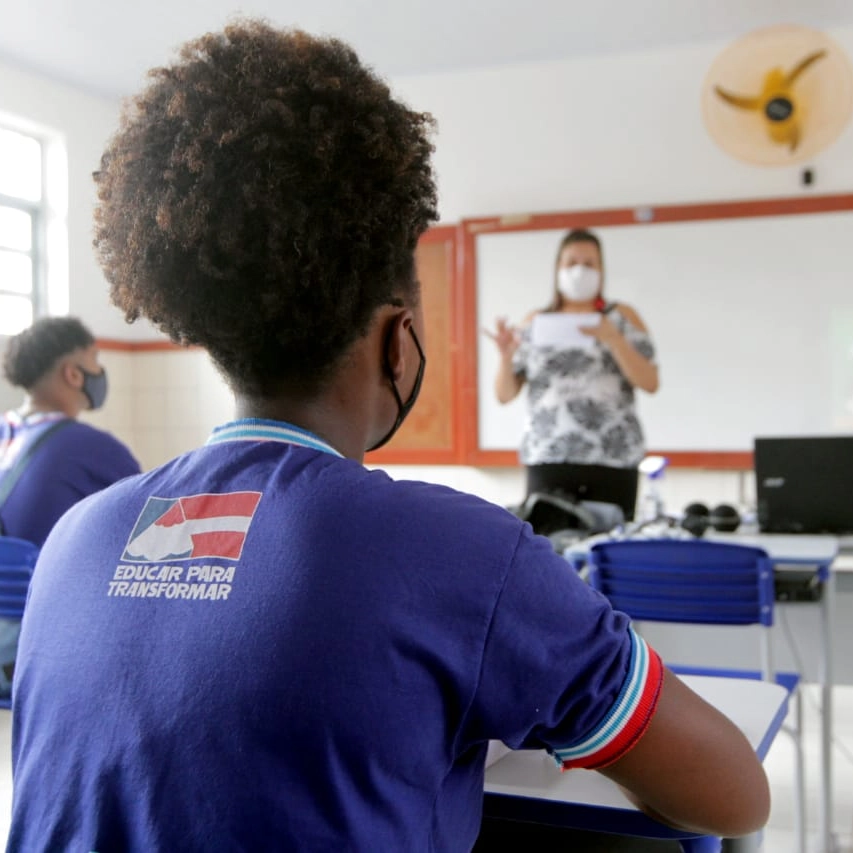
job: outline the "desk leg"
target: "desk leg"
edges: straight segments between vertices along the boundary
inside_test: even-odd
[[[759,833],[755,833],[750,835],[733,839],[723,839],[722,844],[723,853],[758,853],[761,848],[761,838]]]
[[[819,850],[825,853],[832,853],[834,846],[832,830],[833,810],[832,769],[833,713],[833,684],[834,672],[833,668],[832,639],[833,610],[835,598],[835,580],[834,573],[830,571],[829,577],[824,586],[821,608],[822,622],[821,640],[823,649],[820,677],[821,689],[821,768],[819,836]]]

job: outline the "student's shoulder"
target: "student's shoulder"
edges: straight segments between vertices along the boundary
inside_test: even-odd
[[[109,432],[78,420],[71,420],[56,434],[60,440],[56,445],[63,445],[89,460],[93,464],[117,462],[128,469],[128,473],[139,471],[139,464],[126,444]]]
[[[357,488],[365,490],[367,500],[402,502],[410,506],[419,505],[433,505],[444,508],[468,506],[472,508],[482,505],[494,506],[481,498],[445,485],[418,480],[392,477],[384,470],[379,468],[372,469],[362,468],[363,474],[357,480],[355,484]]]
[[[393,480],[383,470],[366,471],[368,477],[360,487],[364,494],[365,505],[370,513],[382,513],[403,523],[417,524],[423,530],[444,531],[446,535],[483,538],[496,537],[516,541],[520,536],[524,523],[504,507],[472,494],[443,485],[413,480]]]
[[[98,469],[89,471],[89,476],[96,479],[106,477],[102,485],[82,497],[73,504],[58,521],[54,528],[69,525],[72,530],[76,524],[89,523],[99,520],[123,517],[130,507],[147,495],[146,480],[150,478],[150,472],[142,473],[139,469],[116,472],[113,467],[102,470]],[[130,458],[135,466],[137,462],[131,457]]]
[[[69,419],[64,427],[60,430],[59,435],[63,435],[67,440],[78,441],[84,441],[90,444],[99,444],[105,447],[127,447],[124,443],[110,432],[76,419]]]

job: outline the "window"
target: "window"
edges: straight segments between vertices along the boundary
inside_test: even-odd
[[[27,327],[40,312],[43,294],[43,257],[44,209],[43,176],[44,151],[40,139],[16,131],[0,128],[0,335],[13,335]]]

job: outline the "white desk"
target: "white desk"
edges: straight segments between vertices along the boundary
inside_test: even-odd
[[[551,823],[560,826],[652,838],[676,838],[695,837],[688,833],[669,828],[646,816],[630,803],[616,784],[597,772],[578,770],[560,772],[553,759],[543,751],[522,751],[506,754],[486,770],[484,812],[492,816]],[[682,676],[683,681],[732,720],[744,733],[759,756],[764,758],[787,713],[788,695],[785,689],[775,684],[755,680],[694,676]],[[751,851],[758,849],[757,836],[726,841],[726,850]]]
[[[704,535],[707,539],[762,548],[774,562],[774,572],[799,571],[812,566],[824,588],[819,604],[821,613],[820,640],[819,682],[821,686],[821,767],[819,817],[820,853],[832,853],[834,845],[832,834],[833,792],[832,785],[832,749],[833,729],[832,706],[833,668],[832,636],[835,583],[833,563],[838,553],[838,539],[829,535],[811,535],[765,534],[754,532],[721,533],[710,530]],[[608,541],[611,537],[605,534],[576,543],[567,550],[566,557],[576,567],[582,564],[590,547],[597,542]],[[651,527],[635,538],[650,538],[670,535],[680,538],[693,538],[683,530]]]

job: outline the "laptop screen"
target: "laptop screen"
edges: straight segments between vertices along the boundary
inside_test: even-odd
[[[758,521],[761,532],[782,533],[822,533],[853,534],[853,435],[807,437],[763,437],[754,439],[754,466],[756,478]]]

